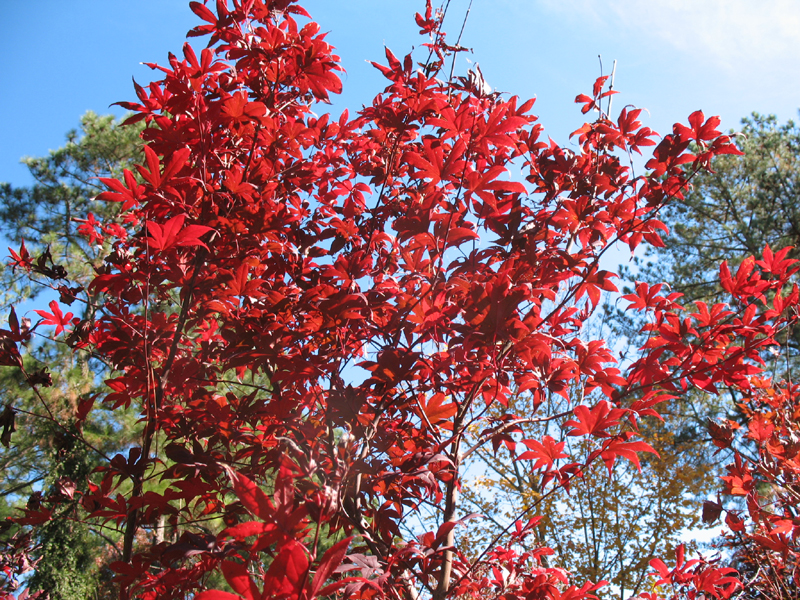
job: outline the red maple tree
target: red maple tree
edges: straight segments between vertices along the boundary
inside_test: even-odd
[[[112,565],[125,598],[268,599],[308,600],[340,593],[351,598],[587,598],[602,582],[571,582],[564,571],[547,565],[548,548],[529,548],[537,516],[526,512],[490,546],[467,553],[456,544],[456,528],[466,520],[458,501],[466,454],[483,445],[514,447],[519,420],[553,420],[566,434],[590,441],[594,448],[584,465],[567,461],[556,439],[525,440],[520,466],[538,472],[546,494],[559,493],[593,461],[637,460],[649,447],[637,434],[637,421],[692,386],[711,391],[720,385],[758,392],[762,354],[796,316],[797,292],[783,295],[793,272],[786,261],[745,262],[735,278],[723,270],[725,288],[747,307],[739,314],[723,306],[683,308],[659,287],[640,284],[628,298],[632,310],[649,311],[648,339],[639,358],[623,371],[603,340],[587,340],[583,328],[616,276],[599,265],[614,244],[660,243],[659,209],[681,198],[696,170],[706,168],[715,155],[739,151],[716,127],[720,121],[697,112],[661,140],[638,120],[640,111],[626,107],[615,119],[604,111],[607,77],[597,79],[591,95],[576,100],[598,117],[575,132],[577,153],[542,137],[543,129],[531,112],[534,102],[491,92],[477,71],[466,77],[448,77],[455,52],[442,31],[442,14],[428,6],[416,19],[426,40],[420,57],[385,55],[387,87],[354,117],[315,114],[341,88],[339,59],[304,10],[291,0],[217,0],[215,8],[193,1],[190,8],[205,22],[189,34],[210,39],[199,55],[186,43],[182,58],[170,55],[161,80],[135,89],[140,103],[120,103],[145,122],[146,164],[119,180],[108,179],[100,200],[122,203],[117,221],[80,220],[83,234],[114,239],[113,250],[89,288],[105,297],[92,322],[71,323],[55,302],[41,317],[79,351],[90,351],[115,370],[100,401],[107,407],[140,406],[145,430],[140,444],[103,465],[80,498],[86,517],[122,528],[122,560]],[[670,582],[683,594],[729,597],[738,586],[728,569],[679,557],[675,570],[654,562],[663,584]],[[517,415],[496,410],[513,393],[531,394],[538,410],[555,394],[573,401],[568,413]],[[19,346],[27,338],[14,321],[3,333],[2,364],[20,369]],[[24,248],[12,253],[15,267],[50,276],[55,266],[30,256]],[[33,526],[48,519],[53,498],[30,505],[16,523]],[[627,157],[653,145],[648,174],[633,177]],[[234,593],[206,589],[207,574],[220,571]],[[424,512],[435,526],[410,536],[408,522]],[[171,534],[149,545],[138,534],[164,524]],[[93,406],[81,403],[78,423]],[[508,177],[522,166],[525,179]]]

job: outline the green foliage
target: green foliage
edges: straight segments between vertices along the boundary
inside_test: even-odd
[[[97,573],[93,541],[86,526],[74,521],[58,519],[49,522],[42,527],[40,534],[43,540],[41,548],[42,559],[37,565],[35,573],[29,584],[30,590],[47,590],[52,600],[83,599],[92,598],[96,585]]]
[[[76,231],[74,219],[83,218],[90,212],[100,215],[115,214],[118,208],[112,203],[98,202],[93,199],[103,188],[98,177],[121,177],[125,168],[132,169],[141,156],[141,126],[124,127],[110,115],[100,116],[88,111],[81,119],[80,132],[73,130],[67,133],[67,144],[44,157],[22,159],[36,182],[32,187],[16,188],[8,184],[0,185],[0,232],[16,242],[22,238],[44,244],[70,245],[69,251],[79,249],[86,251],[89,244]]]

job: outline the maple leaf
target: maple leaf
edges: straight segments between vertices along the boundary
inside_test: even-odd
[[[94,245],[95,244],[103,244],[103,237],[97,231],[97,227],[102,227],[102,223],[95,218],[94,214],[89,212],[86,219],[76,219],[74,220],[80,224],[77,230],[79,234],[89,238],[89,243]]]
[[[42,310],[36,310],[34,311],[44,319],[39,323],[46,325],[52,325],[56,327],[55,335],[59,335],[70,322],[73,317],[73,313],[69,312],[65,315],[62,312],[57,301],[53,300],[49,304],[52,314]]]
[[[22,238],[20,249],[18,253],[10,247],[8,248],[12,261],[11,265],[14,270],[19,267],[29,271],[32,267],[32,258],[25,245],[25,240]]]
[[[194,600],[242,600],[242,596],[228,592],[216,590],[208,590],[199,593],[194,596]]]
[[[619,424],[619,418],[623,415],[625,411],[621,409],[612,407],[611,403],[606,400],[602,400],[591,408],[584,405],[579,405],[572,411],[578,420],[569,420],[564,423],[564,427],[570,426],[573,428],[569,433],[570,436],[592,435],[598,437],[610,437],[609,429]]]
[[[191,225],[183,227],[187,215],[180,214],[164,222],[163,225],[151,220],[146,223],[147,229],[150,236],[146,238],[148,246],[158,252],[163,252],[174,246],[200,246],[208,250],[208,246],[198,238],[212,230],[211,226]]]
[[[259,120],[267,115],[267,108],[262,102],[249,102],[246,95],[242,92],[236,92],[232,97],[225,101],[222,111],[234,121]]]
[[[233,590],[242,596],[247,600],[260,600],[261,594],[254,581],[252,580],[245,564],[229,561],[223,561],[221,567],[224,577]]]
[[[329,586],[324,589],[328,590],[326,594],[320,593],[326,580],[338,570],[347,552],[347,550],[353,538],[350,536],[338,542],[328,549],[320,561],[316,571],[310,591],[310,596],[313,597],[319,593],[323,595],[329,594],[336,589]]]
[[[113,191],[104,191],[97,195],[97,199],[118,202],[122,202],[122,210],[126,211],[138,205],[144,197],[145,186],[139,184],[130,170],[123,169],[124,184],[116,178],[98,178],[101,182]]]
[[[424,17],[419,13],[415,13],[415,20],[420,29],[420,34],[429,34],[433,32],[437,24],[437,20],[433,18],[431,0],[426,0],[426,8]]]
[[[287,596],[291,598],[297,598],[300,594],[304,582],[307,576],[309,566],[309,562],[306,549],[301,544],[294,540],[290,540],[281,549],[264,576],[264,586],[277,596]]]
[[[768,243],[763,250],[763,258],[755,263],[766,273],[770,273],[780,277],[785,277],[787,274],[796,272],[797,267],[789,269],[799,261],[792,259],[787,259],[786,256],[793,248],[787,247],[775,253],[774,254]]]
[[[627,432],[619,437],[611,440],[606,444],[600,456],[604,461],[608,469],[610,477],[616,459],[620,457],[627,459],[635,465],[640,472],[641,466],[638,455],[639,452],[647,452],[658,456],[658,453],[647,443],[643,441],[627,441],[635,435],[631,432]]]
[[[516,457],[520,460],[535,459],[532,469],[537,469],[541,468],[550,469],[556,460],[563,458],[567,458],[569,455],[563,452],[566,442],[558,442],[547,434],[541,442],[533,439],[521,441],[529,449]]]
[[[702,111],[696,111],[689,116],[690,128],[680,124],[675,124],[674,129],[675,135],[683,141],[689,141],[693,140],[701,143],[708,140],[712,140],[722,134],[716,128],[721,122],[719,117],[714,116],[706,120]]]
[[[441,424],[454,416],[457,412],[457,405],[453,402],[445,403],[446,397],[442,394],[436,394],[425,403],[420,402],[420,409],[426,421],[434,425]]]
[[[270,498],[251,480],[242,474],[230,472],[230,477],[234,491],[241,502],[253,515],[264,521],[269,521],[273,520],[276,513],[276,509]]]

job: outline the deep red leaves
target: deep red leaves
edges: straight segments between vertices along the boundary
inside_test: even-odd
[[[434,18],[432,9],[431,0],[426,0],[425,16],[424,17],[419,13],[415,13],[415,19],[417,24],[420,28],[420,34],[431,34],[437,26],[439,22],[437,18]]]
[[[231,98],[225,101],[222,111],[225,115],[229,116],[234,123],[243,122],[250,120],[254,120],[258,121],[267,116],[267,108],[262,102],[248,102],[246,95],[241,92],[236,92]]]
[[[276,514],[276,509],[269,496],[247,477],[241,474],[231,472],[231,480],[233,489],[237,497],[247,509],[251,513],[263,521],[269,522],[273,520]]]
[[[201,592],[194,596],[194,600],[242,600],[241,596],[233,594],[229,592],[214,590],[210,591],[205,591]]]
[[[690,128],[680,124],[674,125],[674,134],[682,141],[694,141],[702,143],[716,138],[722,134],[716,128],[721,122],[719,117],[714,116],[706,120],[702,111],[696,111],[689,116],[689,120]]]
[[[606,445],[604,445],[601,457],[605,462],[610,475],[616,460],[620,457],[627,459],[635,465],[637,469],[641,470],[638,454],[642,452],[647,452],[658,456],[658,454],[648,443],[641,441],[626,441],[634,435],[630,432],[626,433],[612,440]]]
[[[20,250],[17,252],[9,247],[9,251],[11,259],[10,265],[15,271],[18,267],[26,270],[30,270],[32,266],[32,258],[25,245],[24,238],[21,242]]]
[[[522,440],[522,443],[529,449],[518,456],[518,460],[535,460],[531,469],[537,469],[541,468],[550,469],[557,460],[568,457],[568,454],[563,452],[566,442],[557,442],[550,436],[545,436],[540,443],[538,440]]]
[[[223,561],[221,565],[221,569],[226,581],[236,593],[248,600],[260,600],[262,596],[261,592],[251,578],[249,573],[245,564],[229,561]]]
[[[113,191],[106,191],[99,193],[96,199],[122,202],[122,210],[125,211],[137,206],[141,202],[145,187],[137,183],[135,177],[129,170],[124,169],[124,183],[116,179],[106,178],[99,178],[99,180]]]
[[[730,598],[735,591],[741,588],[742,584],[736,576],[736,570],[732,568],[720,567],[715,563],[700,559],[684,560],[685,549],[682,544],[676,550],[676,567],[670,570],[662,560],[657,558],[650,561],[650,565],[655,569],[659,578],[655,585],[668,585],[675,590],[683,590],[685,595],[680,596],[676,593],[669,598],[687,597],[692,600],[711,596],[720,600]],[[662,596],[653,592],[648,592],[641,595],[648,600],[656,600]]]
[[[319,563],[311,586],[309,592],[310,597],[321,596],[325,596],[336,591],[336,583],[325,587],[325,583],[342,563],[353,537],[348,537],[335,544],[326,551]]]
[[[308,576],[309,560],[304,547],[296,541],[291,540],[282,548],[271,564],[264,577],[264,586],[269,592],[272,597],[283,598],[290,600],[295,600],[300,597],[303,585]]]

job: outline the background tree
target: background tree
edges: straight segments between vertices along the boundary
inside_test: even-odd
[[[792,377],[792,369],[786,369],[786,357],[792,353],[787,336],[782,335],[771,344],[770,361],[781,365],[767,370],[779,374],[775,377],[757,376],[751,378],[748,386],[735,386],[727,391],[739,401],[737,419],[718,419],[709,423],[708,430],[715,448],[732,456],[720,481],[725,498],[704,502],[703,519],[714,524],[723,514],[726,527],[722,544],[728,552],[723,560],[737,568],[742,585],[739,597],[757,600],[792,600],[798,597],[797,583],[800,566],[800,468],[798,462],[800,433],[800,392]],[[787,259],[791,247],[775,253],[766,248],[760,261],[746,259],[733,278],[724,262],[720,270],[720,286],[732,296],[730,304],[747,306],[742,318],[757,311],[748,301],[755,296],[764,315],[775,315],[787,306],[795,306],[800,294],[796,280],[798,269],[796,260]],[[655,584],[671,591],[673,598],[696,596],[685,587],[688,573],[706,568],[693,561],[684,561],[682,553],[672,570],[659,560],[650,561],[660,578]],[[765,297],[766,288],[755,286],[747,290],[737,285],[751,269],[751,264],[764,270],[759,277],[779,276],[785,282]],[[797,322],[786,322],[785,327],[796,328]],[[656,594],[644,593],[645,598],[655,598]]]
[[[511,522],[518,511],[539,503],[542,518],[537,527],[537,536],[528,543],[548,546],[556,552],[547,562],[591,581],[607,580],[614,585],[595,592],[600,597],[616,596],[622,600],[638,595],[648,584],[648,563],[652,558],[671,555],[687,531],[702,526],[701,509],[703,500],[718,487],[717,470],[709,467],[706,445],[694,435],[695,423],[676,414],[665,414],[668,424],[653,418],[644,420],[640,427],[641,436],[659,453],[643,457],[639,466],[626,462],[609,472],[602,463],[593,465],[572,483],[570,494],[541,500],[542,492],[539,479],[534,472],[520,466],[519,458],[526,456],[527,446],[511,441],[515,439],[539,439],[549,434],[565,445],[565,451],[577,462],[585,462],[590,449],[580,443],[576,444],[563,430],[524,421],[506,431],[514,452],[504,445],[495,453],[489,448],[476,450],[471,469],[482,474],[465,486],[464,498],[477,512],[487,517],[480,529],[470,532],[470,544],[478,547],[490,541]],[[525,397],[514,397],[512,407],[518,415],[532,414],[532,406],[526,406]],[[569,410],[569,404],[553,398],[550,410],[556,413]]]
[[[633,268],[623,268],[623,277],[629,281],[668,282],[673,291],[683,294],[683,302],[690,304],[697,300],[713,304],[728,297],[719,280],[719,264],[726,259],[733,270],[748,256],[759,256],[767,243],[774,248],[797,245],[800,222],[800,131],[793,121],[780,125],[774,116],[755,115],[745,120],[738,140],[744,155],[718,157],[711,170],[695,172],[684,198],[664,207],[660,215],[671,234],[663,237],[663,245],[646,246],[643,257],[635,257]],[[663,409],[667,419],[650,440],[667,463],[677,467],[683,458],[688,462],[672,472],[657,468],[659,460],[645,460],[640,480],[633,471],[629,472],[637,480],[664,483],[661,509],[675,518],[678,504],[684,507],[683,518],[675,521],[676,531],[698,525],[702,500],[714,488],[713,479],[722,474],[723,461],[710,441],[706,426],[709,419],[734,418],[739,400],[731,389],[724,397],[695,388]],[[514,471],[513,462],[491,453],[484,456],[491,472],[483,481],[489,486],[507,487],[506,505],[525,505],[525,498],[536,493],[531,484]],[[621,561],[610,567],[621,554],[613,550],[620,541],[613,536],[597,547],[611,551],[609,559],[588,561],[585,554],[575,555],[566,563],[571,569],[598,571],[611,581],[628,568]],[[638,315],[606,305],[606,311],[617,319],[605,319],[613,333],[629,339],[630,357],[646,339],[637,335],[643,322]],[[589,516],[580,506],[588,504],[579,483],[573,496],[560,504],[562,514],[570,514],[570,525],[581,525]],[[657,514],[638,511],[624,500],[646,503],[649,497],[617,489],[618,496],[602,499],[628,507],[627,513],[658,519]],[[621,529],[631,548],[636,546],[629,533],[638,529],[633,521],[618,529],[610,525],[621,517],[619,510],[608,511],[605,535]],[[562,529],[580,537],[582,547],[595,546],[598,527],[591,531],[581,526]],[[686,493],[695,499],[691,507],[678,491],[673,473],[686,473]],[[489,501],[480,503],[481,510],[491,513],[501,508]],[[678,536],[666,534],[657,544],[673,546]],[[789,340],[795,353],[800,332],[794,329]],[[602,492],[612,492],[614,485],[602,487]],[[636,552],[638,558],[657,554]],[[780,363],[769,361],[773,368],[780,369]],[[788,256],[798,256],[796,248]]]
[[[88,113],[82,117],[80,130],[68,132],[66,145],[41,158],[23,158],[35,182],[31,187],[0,186],[0,230],[16,248],[23,243],[32,256],[50,256],[41,272],[30,274],[4,265],[0,271],[4,314],[30,307],[30,301],[40,296],[70,305],[82,322],[91,321],[97,308],[97,295],[84,304],[73,305],[76,291],[88,285],[110,250],[102,235],[88,238],[81,233],[87,219],[102,219],[111,226],[119,212],[117,206],[94,199],[103,188],[99,177],[119,177],[142,157],[141,126],[123,128],[111,117]],[[104,457],[96,452],[109,453],[130,443],[136,433],[135,417],[132,412],[95,410],[82,425],[83,435],[79,440],[74,434],[76,417],[87,400],[97,393],[106,369],[103,364],[84,353],[73,353],[77,340],[55,341],[37,334],[29,343],[30,352],[24,356],[24,372],[5,369],[0,373],[0,388],[5,399],[6,418],[14,424],[0,449],[2,516],[12,515],[35,488],[41,490],[42,497],[58,493],[72,499],[77,491],[85,491],[85,479]],[[29,587],[47,591],[53,600],[84,599],[94,594],[98,579],[97,558],[103,553],[113,552],[115,542],[107,533],[81,522],[76,504],[68,503],[58,509],[64,513],[38,530],[34,558],[39,561]],[[33,332],[38,317],[31,310],[16,318]],[[25,374],[38,377],[43,385],[33,391]],[[46,280],[60,267],[72,282],[61,278]],[[17,531],[14,527],[3,534],[12,535]]]
[[[66,145],[51,152],[48,157],[22,159],[36,183],[29,187],[14,187],[9,184],[0,184],[0,232],[16,246],[24,239],[30,252],[37,255],[48,246],[55,261],[68,261],[73,270],[69,274],[71,279],[81,282],[88,281],[94,276],[93,267],[99,267],[108,252],[108,247],[103,244],[103,236],[99,231],[93,238],[81,234],[81,228],[90,213],[98,220],[109,220],[120,212],[116,205],[97,201],[96,197],[103,189],[100,177],[122,177],[124,169],[133,169],[134,164],[141,161],[142,151],[141,126],[123,127],[111,116],[99,116],[90,112],[81,118],[80,130],[68,131]],[[19,289],[7,286],[6,293],[17,294],[7,298],[6,302],[17,302],[22,299],[31,300],[31,294],[40,293],[48,286]],[[7,281],[16,285],[27,280],[21,274],[3,271]]]
[[[662,218],[671,231],[661,247],[650,247],[627,273],[627,278],[649,281],[669,281],[673,290],[682,294],[684,303],[726,301],[729,287],[724,286],[718,266],[722,261],[738,268],[748,256],[760,256],[765,246],[788,249],[781,256],[797,258],[800,239],[800,130],[792,120],[780,125],[775,117],[755,114],[744,120],[741,134],[737,139],[744,156],[720,157],[711,171],[697,173],[684,201],[666,208]],[[704,461],[711,469],[720,469],[728,460],[733,463],[719,473],[723,478],[719,485],[728,495],[728,502],[707,504],[706,515],[712,522],[724,503],[731,511],[727,524],[731,530],[723,544],[733,556],[733,563],[747,583],[742,593],[748,598],[796,598],[798,548],[790,540],[796,539],[796,533],[782,537],[779,528],[769,525],[781,516],[795,518],[798,498],[793,466],[782,463],[780,467],[759,461],[765,454],[764,444],[770,442],[779,461],[795,456],[793,448],[781,455],[785,436],[798,429],[792,421],[793,389],[790,383],[795,376],[800,329],[793,327],[781,332],[782,348],[773,348],[763,356],[776,380],[775,388],[761,386],[767,395],[729,388],[721,399],[697,389],[674,407],[693,423],[693,439],[706,445]],[[746,489],[731,484],[743,463],[751,466],[752,472],[745,468]],[[747,528],[738,516],[746,510],[751,518]],[[710,421],[713,445],[704,425]],[[744,308],[733,301],[735,310]],[[742,435],[751,425],[755,430]]]

